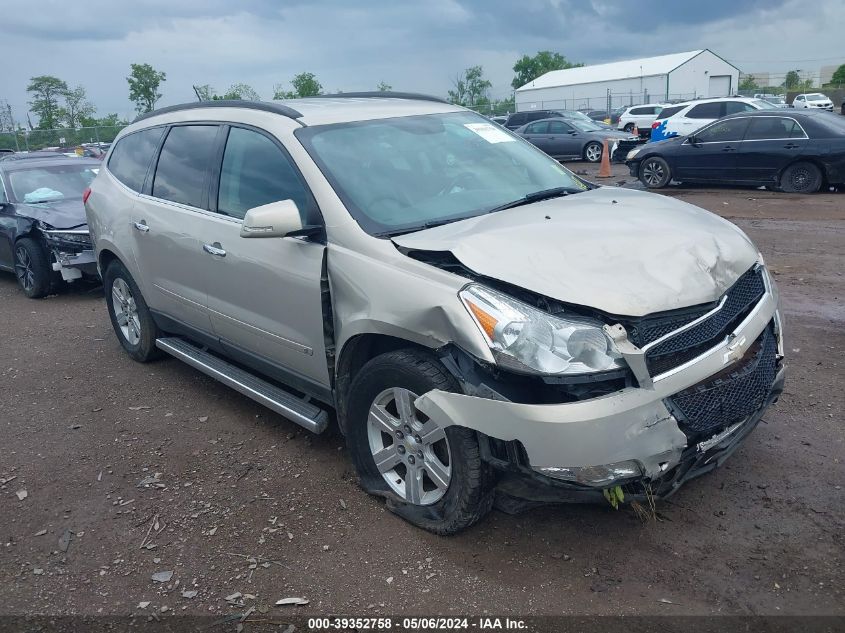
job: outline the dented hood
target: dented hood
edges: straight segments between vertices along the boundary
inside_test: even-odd
[[[757,260],[757,249],[736,226],[707,211],[669,197],[639,191],[606,187],[469,219],[393,238],[394,243],[406,249],[451,252],[464,266],[481,275],[503,281],[567,303],[588,306],[614,315],[638,316],[710,302],[717,298]]]
[[[48,202],[35,204],[17,203],[17,214],[26,217],[41,221],[57,229],[74,228],[84,226],[87,222],[84,205],[81,198]]]

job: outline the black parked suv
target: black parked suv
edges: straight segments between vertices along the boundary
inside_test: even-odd
[[[554,110],[531,110],[529,111],[517,112],[509,115],[504,125],[508,129],[514,130],[528,123],[545,118],[566,117],[562,112]]]

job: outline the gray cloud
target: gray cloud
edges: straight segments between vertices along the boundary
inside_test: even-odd
[[[513,62],[521,55],[543,49],[558,50],[571,60],[592,63],[708,47],[730,60],[755,60],[753,64],[736,63],[744,70],[784,72],[795,65],[782,60],[796,57],[820,60],[797,66],[813,70],[842,56],[841,34],[845,29],[841,0],[816,0],[811,13],[801,0],[711,0],[706,3],[671,3],[643,0],[633,4],[625,0],[429,0],[363,0],[352,3],[341,0],[137,0],[133,2],[44,0],[34,9],[32,0],[5,0],[0,35],[10,51],[26,51],[14,56],[14,63],[4,65],[0,96],[9,100],[19,120],[24,118],[28,97],[25,90],[30,76],[53,73],[73,85],[83,84],[101,113],[132,114],[125,78],[131,62],[146,62],[167,73],[162,105],[193,99],[191,83],[210,83],[221,91],[234,82],[251,83],[265,98],[271,96],[273,84],[287,82],[297,71],[314,71],[327,90],[372,90],[381,79],[400,89],[445,94],[455,74],[470,65],[482,64],[494,84],[493,95],[508,94]],[[790,47],[784,35],[802,45]]]

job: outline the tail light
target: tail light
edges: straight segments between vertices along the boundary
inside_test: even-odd
[[[82,195],[83,203],[87,203],[87,201],[91,194],[91,189],[90,187],[86,187]]]

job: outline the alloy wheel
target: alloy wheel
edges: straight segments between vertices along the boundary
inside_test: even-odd
[[[802,191],[806,189],[812,179],[812,177],[808,169],[803,167],[795,168],[791,175],[792,187],[797,191]]]
[[[28,252],[23,246],[19,246],[16,250],[16,259],[14,267],[16,275],[25,291],[31,292],[35,285],[35,274],[32,266],[32,262]]]
[[[586,156],[588,161],[592,162],[596,162],[600,160],[602,152],[601,146],[593,144],[587,147],[586,152]]]
[[[125,280],[119,277],[112,283],[112,304],[117,323],[123,337],[132,345],[136,345],[140,342],[141,332],[141,328],[140,319],[138,315],[136,303],[129,286]]]
[[[665,175],[664,170],[661,164],[655,161],[647,161],[643,167],[643,173],[642,171],[643,178],[648,186],[657,186],[662,182]]]
[[[394,493],[407,502],[417,505],[431,505],[442,499],[448,489],[451,478],[451,454],[445,431],[421,412],[416,410],[413,403],[418,396],[407,389],[391,388],[383,391],[375,398],[368,415],[367,432],[372,457],[377,468]]]

